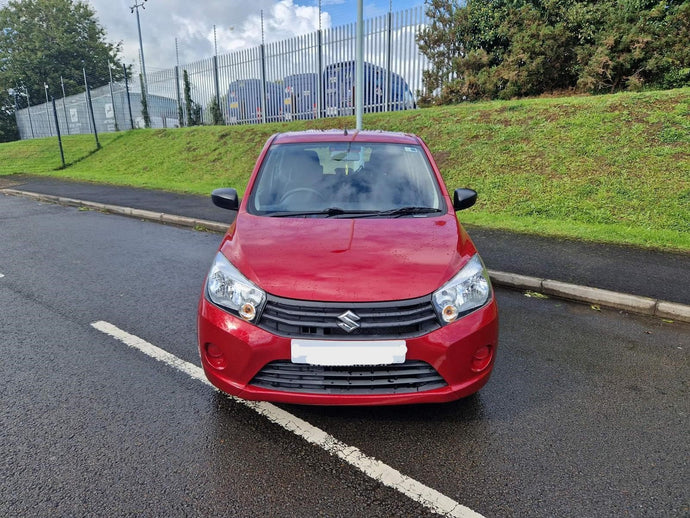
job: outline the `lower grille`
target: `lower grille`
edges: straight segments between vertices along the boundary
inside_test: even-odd
[[[445,381],[431,365],[422,361],[407,361],[402,364],[375,366],[340,367],[297,364],[287,361],[275,361],[266,365],[251,381],[250,385],[262,388],[279,391],[319,394],[346,394],[350,395],[415,393],[440,388],[447,385]]]

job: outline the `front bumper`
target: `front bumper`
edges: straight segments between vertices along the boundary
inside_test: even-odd
[[[289,403],[319,405],[385,405],[447,402],[468,396],[478,391],[488,381],[494,364],[498,335],[498,320],[496,304],[493,297],[489,304],[451,324],[419,337],[407,339],[407,360],[421,361],[432,367],[446,381],[444,386],[428,390],[400,393],[380,391],[374,394],[330,393],[313,393],[301,391],[276,390],[252,385],[252,380],[268,363],[282,360],[289,362],[291,357],[291,339],[273,334],[219,309],[202,296],[199,304],[198,319],[198,336],[201,360],[206,376],[212,384],[224,392],[245,399]],[[485,367],[477,372],[474,354],[485,345],[489,347],[491,356]],[[208,354],[209,344],[213,344],[213,357]]]

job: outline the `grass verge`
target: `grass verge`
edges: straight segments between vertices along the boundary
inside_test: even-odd
[[[690,248],[690,88],[669,91],[619,94],[604,96],[536,99],[468,104],[395,113],[365,115],[363,127],[417,133],[429,144],[450,190],[463,185],[479,191],[479,202],[473,209],[460,213],[462,221],[487,227],[540,234],[688,252]],[[280,131],[354,127],[354,117],[249,126],[202,127],[167,130],[143,130],[101,135],[102,149],[94,154],[94,139],[90,135],[68,136],[64,141],[67,169],[58,169],[60,164],[56,138],[0,144],[0,175],[24,173],[205,195],[218,186],[235,186],[242,193],[262,145],[271,134]]]

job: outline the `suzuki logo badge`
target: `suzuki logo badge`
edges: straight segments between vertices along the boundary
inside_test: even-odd
[[[359,328],[360,326],[359,322],[360,318],[353,312],[349,310],[338,317],[340,321],[338,324],[339,327],[349,333]]]

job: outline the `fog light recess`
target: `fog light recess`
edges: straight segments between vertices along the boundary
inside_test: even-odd
[[[485,345],[478,348],[475,352],[472,358],[472,363],[471,370],[475,372],[480,372],[486,369],[489,365],[493,357],[493,349],[491,345]]]
[[[213,368],[220,370],[224,369],[227,365],[226,360],[222,352],[219,347],[212,343],[207,343],[204,348],[206,360]]]

